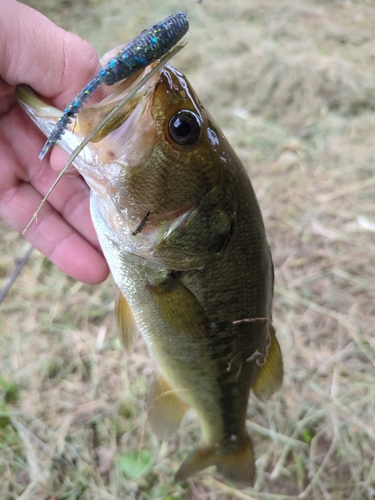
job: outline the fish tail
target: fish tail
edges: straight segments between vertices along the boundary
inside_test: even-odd
[[[250,438],[247,434],[239,446],[233,449],[228,453],[225,452],[220,455],[217,464],[217,470],[227,478],[234,483],[241,486],[253,486],[255,475],[255,461],[252,443]]]
[[[216,465],[218,471],[227,479],[239,486],[246,487],[253,486],[255,475],[255,462],[252,443],[250,437],[246,434],[243,439],[232,442],[225,446],[218,445],[212,446],[201,446],[194,450],[185,460],[180,467],[175,476],[175,481],[182,481],[201,470],[211,466]]]

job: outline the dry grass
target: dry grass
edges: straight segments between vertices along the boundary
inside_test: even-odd
[[[35,251],[0,309],[1,350],[0,391],[0,499],[90,500],[95,499],[254,499],[375,500],[375,336],[375,144],[375,86],[372,69],[375,51],[373,32],[374,3],[370,1],[265,1],[222,1],[204,0],[202,4],[186,3],[195,35],[175,63],[187,73],[201,98],[215,116],[248,168],[261,205],[276,267],[274,317],[284,357],[286,375],[282,389],[266,404],[250,399],[248,425],[257,453],[258,476],[254,489],[238,491],[220,482],[209,471],[179,485],[170,481],[174,470],[199,438],[199,425],[191,413],[175,437],[162,446],[146,431],[142,448],[150,453],[151,463],[137,479],[129,479],[129,452],[137,450],[143,430],[148,381],[153,368],[141,343],[129,362],[122,357],[112,318],[114,297],[112,281],[94,288],[69,280]],[[71,2],[32,1],[62,26],[72,28],[91,40],[101,52],[127,39],[130,34],[176,9],[174,1],[152,2],[153,9],[145,8],[148,2],[86,1],[81,15]],[[22,239],[0,224],[0,287],[28,246]]]

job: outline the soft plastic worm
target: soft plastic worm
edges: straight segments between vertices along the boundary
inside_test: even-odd
[[[56,144],[64,133],[67,126],[76,115],[82,107],[84,103],[97,88],[102,84],[111,85],[128,77],[160,58],[172,48],[187,33],[189,26],[186,13],[179,12],[166,18],[148,29],[141,32],[138,36],[133,39],[112,59],[106,64],[93,80],[88,83],[84,88],[67,107],[57,122],[52,132],[38,157],[42,160],[53,144]]]

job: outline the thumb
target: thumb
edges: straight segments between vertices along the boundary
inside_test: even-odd
[[[30,85],[41,95],[52,100],[57,107],[64,107],[82,88],[89,81],[93,78],[101,67],[98,56],[92,46],[81,38],[58,27],[43,15],[31,8],[14,0],[1,0],[0,29],[0,77],[9,85],[14,86],[21,83]]]

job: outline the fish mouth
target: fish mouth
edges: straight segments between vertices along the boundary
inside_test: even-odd
[[[160,76],[160,71],[155,72],[137,91],[137,88],[158,63],[157,61],[129,78],[109,88],[111,93],[99,103],[82,109],[78,116],[79,129],[84,136],[92,133],[100,122],[117,108],[124,99],[128,99],[106,122],[95,134],[89,143],[89,147],[96,152],[98,160],[95,168],[102,171],[108,180],[109,170],[117,165],[119,175],[111,178],[116,183],[131,167],[140,167],[148,160],[155,146],[157,135],[154,119],[152,113],[153,96]],[[81,172],[85,177],[91,175],[89,170],[85,174]]]
[[[86,106],[79,111],[77,118],[68,125],[59,141],[58,145],[69,154],[73,152],[87,135],[93,132],[98,125],[115,109],[126,96],[133,94],[109,120],[105,122],[90,140],[88,147],[81,151],[73,165],[85,176],[80,167],[84,163],[96,168],[97,162],[94,157],[99,156],[103,159],[103,155],[99,153],[107,148],[108,136],[115,133],[122,136],[124,142],[124,134],[129,137],[129,133],[123,134],[128,122],[135,124],[141,122],[147,104],[151,98],[159,77],[159,70],[152,76],[134,93],[135,87],[157,66],[158,61],[155,62],[131,76],[111,86],[104,86],[104,90],[108,95],[98,103]],[[19,104],[46,136],[50,135],[61,115],[61,111],[43,101],[39,95],[30,87],[26,85],[19,85],[16,90],[16,96]],[[119,159],[117,153],[112,151],[112,158]],[[110,161],[111,154],[106,157]],[[138,120],[134,115],[135,110]],[[118,129],[122,129],[120,135]]]
[[[93,132],[100,122],[112,112],[121,102],[125,98],[134,91],[135,87],[154,69],[158,62],[158,60],[128,78],[110,87],[106,87],[110,93],[99,103],[85,107],[79,112],[78,117],[79,127],[84,137]],[[120,127],[130,116],[141,101],[145,101],[155,87],[158,76],[158,71],[121,106],[121,107],[96,133],[90,140],[94,143],[99,142],[112,132]]]

